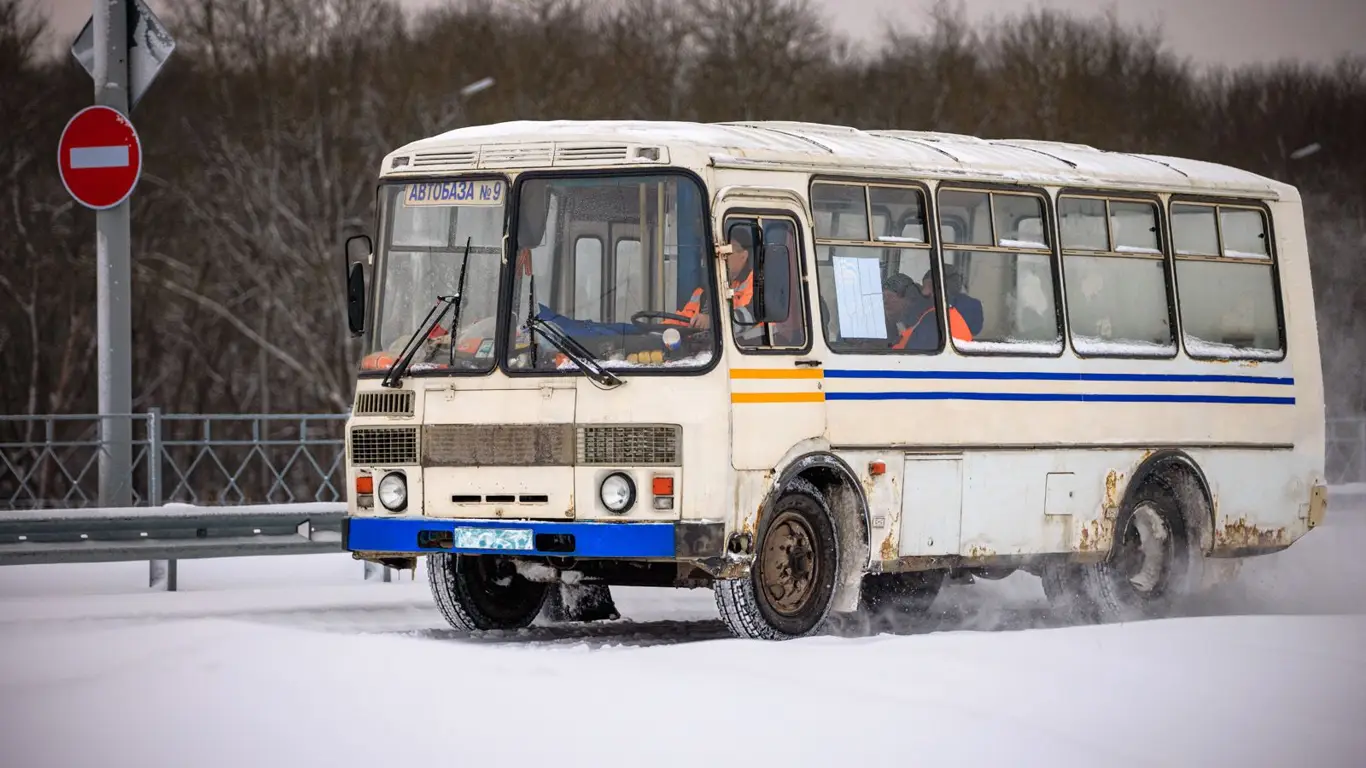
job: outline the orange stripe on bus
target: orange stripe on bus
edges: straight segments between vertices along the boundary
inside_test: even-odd
[[[823,392],[789,392],[785,393],[732,393],[731,398],[732,403],[791,403],[824,402],[825,396]]]

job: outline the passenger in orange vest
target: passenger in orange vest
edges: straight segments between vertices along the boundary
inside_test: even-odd
[[[733,309],[740,325],[753,326],[753,272],[751,254],[753,244],[750,229],[741,227],[732,230],[730,236],[731,254],[726,258],[727,271],[730,277],[729,285],[734,292]],[[688,318],[688,326],[698,329],[706,329],[710,327],[709,307],[702,302],[707,293],[702,286],[698,286],[678,314]],[[679,321],[665,320],[664,324],[683,325]]]
[[[889,332],[897,334],[891,345],[892,349],[925,351],[937,349],[941,340],[932,293],[932,276],[927,276],[921,286],[908,276],[898,273],[891,276],[884,281],[884,301],[888,308]],[[956,339],[969,342],[973,336],[965,320],[955,307],[950,306],[948,312],[950,334]],[[931,289],[927,291],[923,285],[929,285]]]
[[[964,340],[969,340],[981,332],[984,320],[983,309],[980,301],[964,292],[964,278],[958,266],[953,264],[944,264],[943,271],[944,291],[947,303],[950,307],[956,309],[965,321],[970,335]],[[924,297],[933,302],[933,290],[932,271],[927,270],[922,279],[921,292]]]

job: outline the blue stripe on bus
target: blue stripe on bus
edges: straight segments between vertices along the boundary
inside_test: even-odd
[[[939,371],[831,369],[824,372],[824,378],[837,379],[998,380],[1024,381],[1161,382],[1184,383],[1240,383],[1290,386],[1294,384],[1294,378],[1280,377],[1222,374],[1158,374],[1128,373],[1078,373],[1027,371],[1023,372],[1007,371]]]
[[[945,392],[825,392],[826,401],[849,400],[876,401],[881,400],[960,400],[983,401],[1074,402],[1142,403],[1190,403],[1268,405],[1295,405],[1295,397],[1283,397],[1163,394],[1034,393]]]
[[[345,523],[348,527],[346,545],[348,551],[366,551],[419,553],[442,552],[450,553],[537,556],[562,556],[637,558],[671,558],[675,556],[675,524],[668,522],[559,522],[537,520],[498,520],[451,518],[350,516]],[[418,533],[426,531],[454,532],[459,527],[479,530],[526,529],[531,531],[533,543],[539,535],[554,534],[572,537],[573,547],[569,550],[556,549],[543,551],[535,547],[523,550],[419,546]]]

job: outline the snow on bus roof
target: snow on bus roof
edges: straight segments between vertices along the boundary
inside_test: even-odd
[[[940,132],[893,130],[862,130],[844,126],[780,121],[701,123],[671,121],[558,121],[516,121],[461,128],[407,144],[386,157],[383,169],[391,170],[394,156],[411,156],[415,159],[403,172],[457,170],[460,166],[498,168],[498,159],[518,157],[517,166],[552,165],[558,144],[572,145],[591,159],[593,145],[620,147],[625,144],[662,147],[672,152],[693,152],[718,166],[789,167],[817,173],[884,171],[904,176],[998,180],[1051,185],[1118,185],[1179,192],[1233,192],[1271,199],[1298,199],[1296,188],[1259,175],[1228,166],[1185,158],[1108,151],[1078,144],[1032,140],[990,139]]]

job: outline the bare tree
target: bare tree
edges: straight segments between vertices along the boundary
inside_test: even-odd
[[[1366,59],[1345,59],[1331,68],[1287,64],[1200,72],[1165,49],[1160,28],[1125,27],[1111,14],[1072,16],[1042,9],[975,25],[945,0],[933,4],[920,30],[889,30],[878,46],[856,49],[803,0],[513,0],[454,0],[421,15],[406,16],[393,0],[174,0],[168,19],[180,48],[136,114],[146,151],[144,179],[133,199],[135,405],[200,412],[335,411],[349,404],[359,349],[343,327],[341,240],[374,220],[376,166],[386,151],[404,142],[472,123],[561,118],[732,120],[783,119],[1083,142],[1103,148],[1170,153],[1232,164],[1298,185],[1304,193],[1308,232],[1330,409],[1337,414],[1366,412],[1362,349],[1366,347],[1366,188]],[[90,80],[68,57],[44,58],[44,8],[31,0],[0,0],[0,268],[0,411],[9,412],[94,411],[94,215],[70,201],[51,163],[60,126],[90,99]],[[495,88],[466,98],[463,86],[493,76]]]

